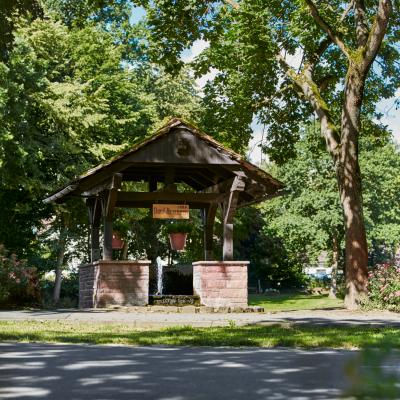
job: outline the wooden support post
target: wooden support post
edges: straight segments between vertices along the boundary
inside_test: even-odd
[[[91,247],[90,251],[91,257],[91,261],[92,263],[100,258],[100,251],[99,234],[101,215],[101,210],[100,201],[97,197],[93,197],[86,200],[86,204],[88,208],[89,216],[89,221],[91,229],[91,235],[90,233],[91,241]]]
[[[212,261],[214,257],[213,252],[213,234],[215,217],[217,208],[217,204],[210,204],[209,208],[204,209],[204,252],[206,261]]]
[[[231,223],[225,223],[223,227],[223,260],[225,261],[229,261],[233,260],[233,224]]]
[[[168,167],[165,172],[164,187],[164,191],[176,193],[177,191],[177,187],[175,183],[175,172],[174,168],[170,167]]]
[[[235,177],[233,181],[228,195],[222,206],[223,214],[223,260],[228,261],[233,260],[233,220],[237,205],[239,195],[245,188],[246,178],[240,175]]]
[[[116,203],[118,190],[121,186],[122,180],[122,174],[114,174],[109,190],[104,190],[101,200],[102,204],[103,218],[103,234],[104,238],[103,245],[103,260],[112,260],[112,235],[113,231],[112,226],[113,215]]]
[[[104,237],[103,248],[103,260],[112,260],[112,230],[113,232],[112,225],[113,225],[112,221],[107,220],[105,219],[103,223],[104,223],[104,228],[103,233]]]
[[[155,177],[150,177],[149,182],[149,192],[156,192],[157,190],[157,181]]]
[[[100,243],[99,236],[100,226],[98,225],[92,225],[91,228],[91,261],[92,263],[100,259]]]

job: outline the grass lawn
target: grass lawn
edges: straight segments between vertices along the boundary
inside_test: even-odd
[[[306,310],[336,308],[343,308],[343,299],[331,299],[326,295],[289,294],[269,295],[269,296],[261,294],[251,294],[249,297],[249,305],[264,307],[266,311],[281,311]]]
[[[0,321],[0,341],[47,342],[104,344],[152,345],[195,346],[251,346],[268,347],[283,346],[303,348],[362,348],[370,346],[385,344],[395,348],[400,348],[400,339],[399,330],[395,328],[344,327],[320,327],[286,326],[275,325],[271,326],[248,326],[240,327],[236,326],[207,328],[178,327],[159,329],[139,329],[127,324],[105,323],[90,323],[55,321]]]

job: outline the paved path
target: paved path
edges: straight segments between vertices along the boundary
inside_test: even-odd
[[[400,314],[387,312],[357,312],[338,309],[334,310],[322,310],[267,313],[229,313],[223,314],[177,313],[135,312],[108,310],[92,310],[88,311],[74,310],[44,311],[0,311],[0,320],[55,320],[101,322],[114,322],[129,323],[138,327],[155,328],[159,327],[185,325],[210,327],[208,326],[226,326],[233,322],[237,325],[288,323],[303,324],[315,326],[338,325],[358,325],[391,326],[400,327]]]
[[[134,399],[149,400],[204,400],[267,399],[271,400],[286,399],[308,400],[313,399],[338,399],[349,384],[344,370],[349,361],[357,356],[357,352],[329,350],[321,351],[307,351],[292,349],[246,349],[170,347],[144,347],[40,344],[18,343],[0,343],[0,399],[87,400]]]

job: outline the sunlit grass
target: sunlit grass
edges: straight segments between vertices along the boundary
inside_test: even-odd
[[[104,323],[88,323],[57,321],[0,321],[0,341],[6,341],[78,343],[105,344],[120,344],[149,346],[156,345],[189,346],[249,346],[270,347],[283,346],[303,348],[361,348],[378,344],[384,341],[399,349],[400,341],[399,329],[395,328],[347,327],[327,327],[283,326],[279,325],[267,326],[248,326],[240,327],[236,326],[208,328],[178,327],[159,329],[138,329],[128,324]]]
[[[266,311],[282,311],[309,310],[320,309],[339,308],[343,308],[343,299],[330,299],[327,294],[321,295],[293,294],[263,295],[253,294],[249,296],[249,305],[264,307]]]

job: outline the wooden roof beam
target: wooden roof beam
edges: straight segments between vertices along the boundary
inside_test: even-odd
[[[147,202],[151,202],[155,203],[159,201],[167,202],[190,203],[190,202],[207,204],[210,203],[216,203],[221,202],[226,194],[224,193],[184,193],[163,191],[153,192],[129,192],[119,191],[117,193],[116,206],[120,208],[120,204],[125,203],[123,204],[131,203],[133,204],[138,202],[142,203]]]
[[[116,173],[111,176],[111,177],[97,185],[81,193],[83,197],[88,197],[95,196],[107,190],[110,190],[116,188],[120,188],[122,183],[123,175],[122,173]]]

